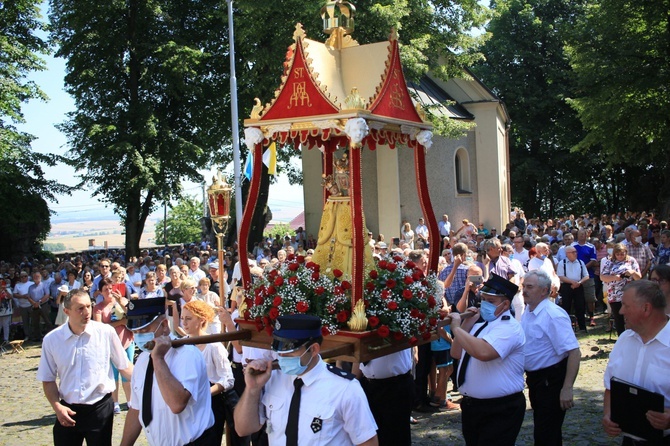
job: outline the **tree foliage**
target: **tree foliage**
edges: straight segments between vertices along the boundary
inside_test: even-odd
[[[225,42],[225,2],[207,0],[195,2],[184,0],[114,0],[102,2],[86,0],[51,0],[51,14],[54,37],[59,45],[57,55],[67,58],[66,88],[75,100],[76,108],[61,126],[69,141],[68,159],[81,175],[82,185],[91,186],[95,196],[112,205],[125,223],[127,251],[132,255],[138,252],[140,238],[147,218],[157,203],[181,196],[181,179],[202,180],[197,170],[220,157],[220,149],[230,129],[226,122],[229,90],[224,64],[227,46]]]
[[[274,240],[277,236],[283,241],[285,236],[291,236],[296,235],[296,231],[292,229],[289,224],[285,223],[280,223],[273,225],[271,229],[266,229],[263,233],[264,238],[270,238]]]
[[[0,232],[3,236],[0,252],[0,258],[15,258],[36,253],[39,249],[39,242],[45,239],[50,229],[50,214],[45,199],[55,200],[55,194],[67,192],[67,188],[55,182],[44,179],[43,165],[54,165],[58,157],[33,152],[30,146],[35,137],[16,128],[25,121],[21,106],[31,99],[46,100],[46,94],[34,83],[26,78],[31,72],[44,70],[45,66],[42,56],[49,53],[49,46],[38,34],[45,31],[45,26],[40,20],[39,8],[40,2],[35,0],[17,0],[0,4],[0,216]]]
[[[670,104],[670,0],[635,2],[626,0],[595,0],[588,3],[576,25],[568,49],[572,66],[577,77],[577,89],[571,103],[577,112],[587,132],[576,148],[584,151],[600,147],[602,157],[610,166],[618,166],[630,189],[625,204],[635,209],[644,208],[651,209],[658,202],[663,217],[670,215]],[[657,178],[656,185],[647,180]]]
[[[166,220],[161,220],[156,224],[155,231],[155,242],[158,244],[166,243],[171,244],[199,242],[202,236],[202,230],[203,204],[195,197],[185,196],[179,200],[177,204],[169,208]],[[167,242],[165,239],[165,225],[167,230]]]

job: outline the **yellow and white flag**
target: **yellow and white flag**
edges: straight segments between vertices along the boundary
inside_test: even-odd
[[[273,141],[263,155],[263,163],[267,166],[268,170],[268,174],[272,175],[276,175],[277,167],[276,145]]]

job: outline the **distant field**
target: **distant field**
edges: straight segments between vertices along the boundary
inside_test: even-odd
[[[62,243],[67,251],[79,251],[88,249],[91,246],[89,241],[93,239],[95,248],[103,248],[106,241],[109,247],[119,247],[125,245],[125,236],[122,232],[123,229],[118,220],[99,220],[93,221],[79,222],[81,221],[52,223],[52,227],[51,232],[47,238],[46,243]],[[147,221],[140,245],[148,245],[154,243],[154,233],[155,221]]]

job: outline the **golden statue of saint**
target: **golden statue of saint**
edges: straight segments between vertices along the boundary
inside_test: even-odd
[[[348,151],[345,151],[341,158],[334,161],[335,174],[323,177],[322,184],[330,193],[324,207],[315,251],[312,260],[321,266],[321,272],[331,276],[333,270],[340,269],[350,280],[353,264],[353,226],[349,193],[350,184]],[[371,251],[367,245],[365,239],[361,239],[359,243],[364,246],[364,271],[366,275],[375,266]],[[367,230],[363,230],[362,234],[367,234]]]

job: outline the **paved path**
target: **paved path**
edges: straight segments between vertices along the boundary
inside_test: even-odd
[[[43,394],[41,385],[35,378],[41,350],[38,344],[29,344],[24,353],[0,356],[0,375],[2,384],[0,388],[0,446],[52,445],[52,427],[56,417]],[[564,445],[569,446],[614,445],[620,444],[620,439],[610,439],[603,432],[601,426],[603,390],[602,379],[608,356],[614,341],[609,341],[603,327],[605,321],[603,317],[598,320],[601,325],[586,337],[579,338],[583,356],[575,390],[576,407],[568,412],[564,426]],[[449,445],[459,446],[464,444],[460,430],[460,412],[450,413],[414,414],[421,422],[413,428],[413,444],[418,446]],[[532,446],[532,412],[528,403],[525,421],[517,442],[518,446]],[[115,417],[113,444],[119,444],[125,417],[124,413]],[[142,446],[148,445],[143,433],[136,444]]]

